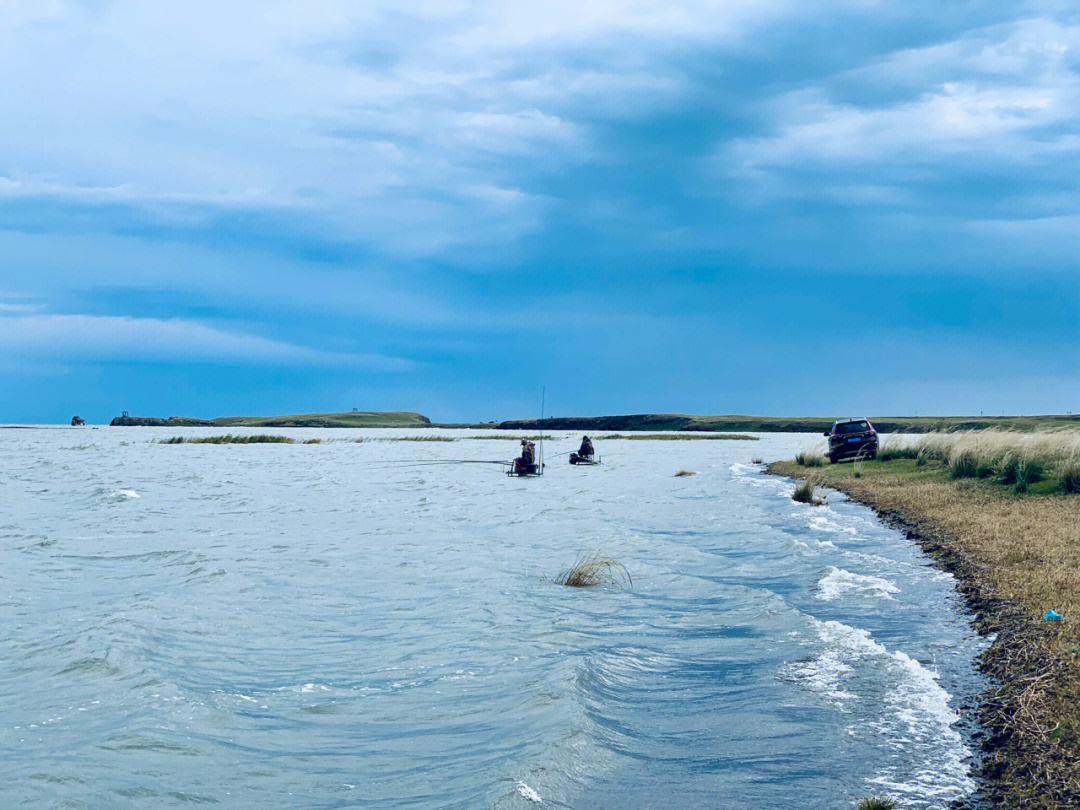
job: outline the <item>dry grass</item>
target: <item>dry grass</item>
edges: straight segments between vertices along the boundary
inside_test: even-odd
[[[622,563],[614,559],[602,556],[597,551],[578,558],[570,568],[560,573],[554,582],[569,587],[594,587],[602,585],[615,585],[632,587],[632,580],[628,570]]]
[[[696,471],[685,469],[680,469],[675,473],[675,477],[685,477],[698,475],[699,473]]]
[[[997,632],[996,640],[981,660],[981,667],[1002,684],[981,702],[980,718],[991,734],[982,769],[990,796],[1001,805],[1059,810],[1080,807],[1080,498],[1064,494],[1029,493],[1019,497],[1004,486],[970,477],[952,478],[954,468],[982,470],[994,459],[991,476],[1004,476],[1003,446],[1043,465],[1047,476],[1059,475],[1057,465],[1075,449],[1078,438],[1059,433],[1051,443],[1045,436],[980,436],[960,434],[925,439],[919,451],[931,450],[920,459],[907,458],[862,464],[862,475],[855,479],[849,464],[813,471],[818,484],[838,488],[910,528],[925,548],[956,575],[984,630]],[[808,478],[808,470],[794,462],[771,465],[772,471],[798,478]],[[1062,622],[1044,622],[1043,616],[1050,607],[1065,617]],[[1018,462],[1016,476],[1024,475]]]

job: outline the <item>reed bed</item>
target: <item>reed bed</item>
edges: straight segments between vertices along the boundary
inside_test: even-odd
[[[594,587],[602,585],[611,585],[632,587],[632,579],[627,567],[617,560],[601,555],[597,552],[580,556],[572,566],[559,574],[555,581],[558,584],[570,587]]]
[[[232,435],[228,434],[225,435],[203,436],[174,436],[160,441],[161,444],[245,444],[264,443],[291,444],[295,441],[290,437],[274,434]]]

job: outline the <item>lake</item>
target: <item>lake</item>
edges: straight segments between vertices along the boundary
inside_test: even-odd
[[[836,808],[871,794],[892,794],[907,808],[942,808],[973,791],[970,711],[959,713],[984,686],[971,661],[985,644],[971,628],[951,578],[869,510],[831,492],[826,507],[793,503],[791,482],[765,475],[752,459],[784,459],[817,440],[813,436],[765,434],[757,441],[595,441],[602,466],[576,469],[566,462],[580,435],[559,434],[545,442],[548,465],[542,478],[510,479],[495,465],[445,462],[512,459],[518,445],[509,440],[384,441],[411,431],[305,430],[274,431],[321,444],[161,445],[160,438],[226,433],[213,429],[57,428],[0,431],[0,795],[9,807],[148,808],[202,802],[229,808]],[[633,579],[631,585],[572,590],[553,581],[580,556],[593,550],[621,561]],[[467,436],[469,431],[427,431],[420,435]]]

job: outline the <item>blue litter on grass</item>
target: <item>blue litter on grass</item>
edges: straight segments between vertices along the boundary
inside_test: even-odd
[[[1054,610],[1050,609],[1045,615],[1045,621],[1062,621],[1062,615],[1055,612]]]

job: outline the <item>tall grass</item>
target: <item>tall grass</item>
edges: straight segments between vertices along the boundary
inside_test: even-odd
[[[825,458],[821,453],[815,450],[805,449],[796,454],[795,460],[800,466],[811,467],[822,467],[825,463]]]
[[[953,479],[987,479],[1021,492],[1041,481],[1051,481],[1068,493],[1080,493],[1080,435],[1062,432],[1021,434],[1014,432],[989,430],[927,435],[915,444],[905,446],[903,455],[887,456],[887,449],[878,455],[881,460],[913,457],[920,466],[934,461],[944,464]]]
[[[558,584],[570,587],[593,587],[607,584],[632,586],[632,579],[626,566],[614,559],[602,556],[597,552],[580,556],[572,566],[559,574],[555,581]]]

